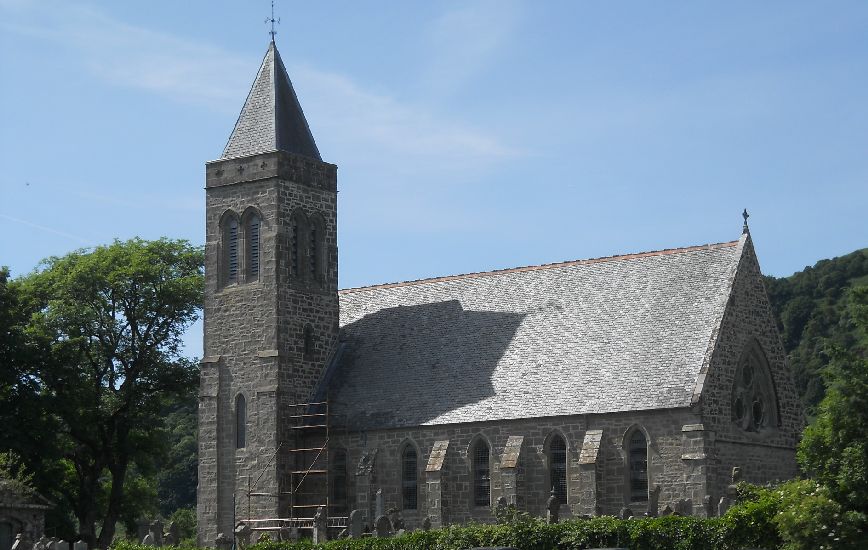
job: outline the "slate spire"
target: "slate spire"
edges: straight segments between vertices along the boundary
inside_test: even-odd
[[[221,158],[241,157],[278,150],[294,153],[318,160],[322,160],[286,70],[274,42],[271,41],[256,78],[253,84]]]

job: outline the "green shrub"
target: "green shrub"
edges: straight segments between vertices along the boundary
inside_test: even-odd
[[[832,500],[829,489],[812,480],[798,480],[786,483],[775,489],[774,493],[779,500],[779,510],[773,519],[784,543],[782,548],[789,550],[845,549],[859,550],[868,547],[868,538],[865,533],[867,525],[863,514],[853,511],[845,511],[840,504]]]

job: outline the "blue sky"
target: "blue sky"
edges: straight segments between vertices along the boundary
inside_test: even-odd
[[[868,5],[864,2],[594,2],[448,1],[277,2],[277,41],[324,159],[339,166],[341,287],[733,240],[739,236],[745,206],[764,272],[779,276],[868,245]],[[41,258],[133,236],[185,238],[202,244],[204,233],[204,163],[220,156],[267,46],[268,1],[100,2],[0,0],[0,152],[0,262],[19,274],[32,270]],[[191,354],[201,350],[196,327],[189,336]]]

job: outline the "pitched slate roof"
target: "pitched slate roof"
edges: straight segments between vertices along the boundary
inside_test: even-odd
[[[278,150],[286,151],[321,160],[319,152],[283,63],[274,43],[271,42],[231,135],[221,158],[241,157]]]
[[[723,314],[742,249],[739,241],[709,245],[360,288],[340,291],[341,337],[347,344],[331,389],[332,408],[354,427],[367,429],[689,406],[702,367]]]

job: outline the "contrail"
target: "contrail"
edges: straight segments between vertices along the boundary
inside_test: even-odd
[[[79,236],[45,226],[21,219],[9,216],[4,214],[0,214],[0,217],[8,220],[44,231],[71,239],[87,245],[93,244],[92,242]]]

